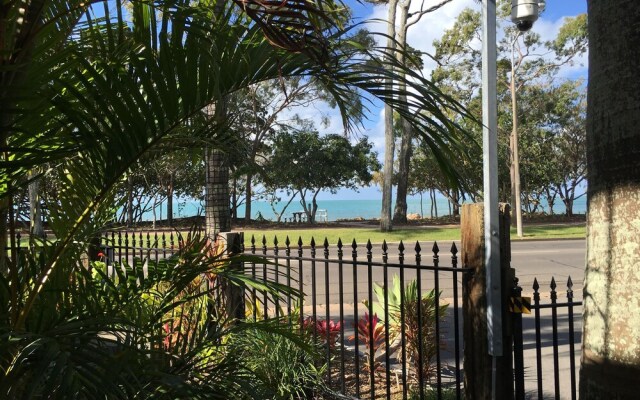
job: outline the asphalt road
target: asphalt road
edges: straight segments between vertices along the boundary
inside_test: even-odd
[[[521,285],[526,292],[531,292],[534,278],[537,278],[541,288],[547,288],[554,276],[559,289],[564,290],[569,277],[571,277],[574,292],[581,297],[584,274],[586,254],[586,244],[584,240],[537,241],[517,242],[512,243],[512,265],[515,269]]]
[[[299,272],[302,268],[302,280],[307,304],[311,304],[314,296],[317,305],[361,302],[369,297],[368,285],[369,279],[381,285],[385,278],[385,269],[381,264],[384,259],[382,246],[378,244],[373,246],[371,254],[372,268],[367,267],[367,249],[358,249],[357,266],[353,266],[353,255],[350,247],[343,249],[342,266],[335,261],[340,258],[336,248],[331,247],[325,258],[324,249],[317,249],[314,263],[310,248],[303,249],[303,261],[289,260],[294,285],[299,286]],[[559,298],[565,295],[568,278],[571,277],[576,300],[581,299],[586,248],[584,240],[558,240],[556,241],[525,241],[512,243],[512,266],[515,270],[524,295],[532,295],[534,279],[538,280],[542,299],[549,298],[551,279],[555,277]],[[441,271],[436,274],[429,266],[436,264],[432,252],[433,242],[423,242],[419,262],[423,267],[420,273],[423,292],[435,287],[438,278],[438,286],[444,298],[452,299],[454,295],[454,282],[461,283],[462,273],[453,274],[449,271]],[[387,252],[387,280],[391,283],[393,276],[400,274],[399,264],[405,264],[405,282],[416,278],[416,254],[413,248],[405,249],[403,260],[399,255],[398,244],[390,243]],[[452,267],[452,259],[450,251],[451,242],[441,243],[437,261],[440,267]],[[287,264],[280,250],[280,257],[277,261],[281,264]],[[262,276],[261,265],[257,265],[257,276]],[[287,278],[282,276],[278,279],[283,283]],[[269,272],[268,277],[274,278],[274,274]],[[297,251],[292,251],[292,256],[297,256]],[[460,249],[460,244],[456,241],[456,246]],[[269,250],[268,256],[274,256]],[[353,295],[356,288],[357,296]],[[460,260],[457,267],[461,267]]]

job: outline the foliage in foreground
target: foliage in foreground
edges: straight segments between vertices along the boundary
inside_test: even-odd
[[[265,291],[271,296],[297,294],[282,285],[251,281],[243,272],[231,269],[228,261],[207,255],[207,241],[195,235],[183,242],[183,247],[177,255],[158,263],[116,264],[106,270],[104,262],[93,263],[91,270],[81,263],[67,264],[50,277],[50,282],[35,303],[22,329],[10,323],[11,315],[20,311],[32,280],[46,254],[47,246],[39,252],[21,252],[22,277],[20,286],[0,274],[0,315],[2,319],[0,327],[0,392],[4,398],[63,398],[86,399],[100,398],[121,399],[143,398],[172,399],[178,398],[235,399],[264,398],[253,389],[257,381],[266,389],[273,383],[252,370],[243,355],[225,345],[231,337],[256,336],[258,331],[278,332],[274,325],[268,322],[236,324],[228,318],[223,305],[215,295],[224,284]]]
[[[285,288],[251,281],[229,269],[227,263],[205,255],[206,239],[192,238],[177,256],[157,265],[115,265],[115,277],[97,268],[90,274],[86,260],[87,249],[119,205],[112,201],[117,189],[137,162],[150,162],[162,154],[151,152],[189,126],[192,141],[239,154],[237,138],[226,133],[226,122],[210,118],[204,111],[233,93],[256,83],[286,77],[318,77],[335,99],[351,127],[347,101],[356,89],[399,107],[399,97],[381,84],[382,77],[400,77],[396,71],[406,68],[394,59],[384,59],[384,48],[371,51],[354,46],[338,47],[335,43],[347,41],[332,2],[286,1],[299,7],[293,11],[256,2],[134,1],[128,4],[105,2],[43,0],[36,2],[10,2],[2,5],[0,31],[0,86],[0,162],[4,171],[0,176],[0,394],[4,398],[208,398],[257,398],[250,385],[257,377],[224,346],[232,334],[250,328],[272,329],[269,325],[231,324],[220,305],[210,299],[224,279],[240,286],[254,286],[275,296]],[[53,175],[59,180],[58,193],[47,203],[54,243],[35,243],[30,254],[5,251],[7,237],[13,238],[16,226],[10,226],[13,195],[37,176]],[[452,147],[462,144],[458,127],[443,110],[460,110],[457,103],[448,101],[437,88],[413,71],[405,71],[412,80],[406,96],[414,112],[405,111],[447,169]],[[384,61],[397,69],[382,68]]]

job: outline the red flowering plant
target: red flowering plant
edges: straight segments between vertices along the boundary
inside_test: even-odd
[[[338,337],[341,332],[342,326],[342,321],[335,322],[332,320],[323,320],[325,319],[316,320],[312,317],[307,317],[303,322],[303,329],[308,332],[311,333],[315,332],[321,344],[328,345],[330,349],[334,349],[338,340]]]
[[[332,350],[334,348],[338,339],[338,335],[341,333],[342,322],[338,321],[337,323],[332,320],[320,320],[316,322],[316,330],[318,334]]]
[[[359,342],[365,345],[364,355],[365,361],[363,368],[367,371],[367,375],[372,371],[378,371],[381,367],[381,362],[378,361],[378,353],[385,341],[385,333],[384,324],[378,323],[381,321],[375,313],[372,317],[369,313],[365,312],[364,316],[359,319],[357,323],[354,323],[357,333]],[[349,340],[355,339],[355,335],[352,335]]]
[[[107,275],[107,262],[105,253],[103,251],[99,251],[96,255],[96,259],[91,261],[89,265],[89,270],[91,274],[94,279],[101,280],[106,273]]]

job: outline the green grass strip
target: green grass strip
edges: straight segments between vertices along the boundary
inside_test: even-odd
[[[439,227],[407,228],[397,229],[391,232],[381,232],[376,228],[363,228],[359,227],[345,228],[335,228],[320,227],[316,228],[296,229],[276,229],[272,230],[262,229],[250,229],[244,230],[245,238],[245,243],[248,247],[252,234],[256,241],[256,246],[261,246],[263,235],[266,239],[268,248],[272,246],[276,236],[279,246],[284,247],[285,240],[288,235],[293,247],[297,244],[300,237],[304,245],[309,245],[313,237],[317,246],[321,246],[326,238],[330,244],[336,244],[340,237],[345,246],[350,246],[354,238],[359,246],[364,246],[369,239],[373,243],[382,243],[384,239],[388,242],[397,242],[401,240],[406,244],[412,244],[418,241],[422,242],[431,241],[448,241],[460,239],[460,227]],[[584,225],[533,225],[524,227],[524,238],[517,238],[515,227],[511,229],[511,237],[512,241],[521,240],[544,239],[578,239],[585,238],[586,229]]]

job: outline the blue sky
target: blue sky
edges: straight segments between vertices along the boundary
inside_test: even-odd
[[[575,15],[587,12],[587,5],[586,0],[546,0],[546,7],[545,16],[549,18],[555,19],[570,15]]]
[[[457,15],[466,7],[479,8],[481,3],[477,0],[454,0],[439,10],[427,16],[409,32],[409,44],[418,49],[429,52],[432,47],[433,40],[440,37],[444,31],[452,26]],[[549,39],[553,37],[565,18],[587,12],[587,5],[586,0],[546,0],[546,9],[532,29],[541,35],[543,39]],[[383,142],[382,111],[379,104],[375,104],[371,109],[369,120],[364,122],[364,128],[360,134],[368,136],[373,143],[381,159]],[[368,3],[361,3],[351,0],[345,2],[352,7],[356,21],[363,21],[374,18],[384,18],[386,14],[386,8],[382,6],[374,6]],[[340,190],[337,194],[321,193],[318,199],[381,199],[381,193],[377,187],[366,187],[357,192],[346,190]],[[586,78],[586,55],[573,66],[566,69],[563,73],[566,77],[574,78],[581,77]],[[338,116],[334,114],[332,123],[326,131],[335,132],[340,125]],[[424,0],[427,6],[438,3],[440,0]],[[373,29],[386,29],[381,24],[377,28],[373,25]],[[425,75],[430,72],[427,65]]]

